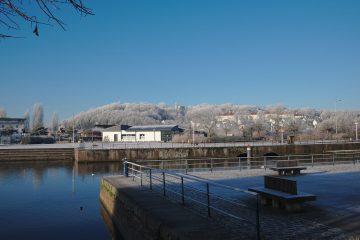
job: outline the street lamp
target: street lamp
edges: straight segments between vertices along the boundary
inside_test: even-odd
[[[337,99],[337,101],[336,99],[334,103],[335,113],[335,131],[337,135],[338,133],[338,126],[337,111],[337,102],[341,102],[342,101],[341,99]]]
[[[195,125],[193,121],[191,121],[192,129],[192,143],[195,144],[195,134],[194,125]]]
[[[355,122],[355,127],[356,127],[355,131],[356,137],[355,138],[357,142],[358,140],[358,122]]]

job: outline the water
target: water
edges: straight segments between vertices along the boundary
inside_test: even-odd
[[[112,239],[119,238],[111,234],[104,222],[100,213],[99,188],[101,176],[112,174],[118,174],[122,168],[121,163],[89,164],[75,165],[71,163],[67,164],[32,163],[22,164],[7,164],[5,165],[0,163],[0,239]]]

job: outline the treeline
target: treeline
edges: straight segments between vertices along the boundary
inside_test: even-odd
[[[189,130],[193,128],[197,131],[202,131],[206,133],[208,138],[236,136],[246,139],[279,139],[280,135],[295,135],[304,140],[308,139],[351,138],[355,138],[355,122],[360,122],[360,111],[340,111],[336,112],[327,110],[307,109],[290,109],[280,105],[264,107],[230,104],[215,105],[205,104],[190,106],[169,105],[163,104],[133,103],[114,103],[76,114],[73,118],[63,121],[63,124],[66,128],[89,129],[98,124],[118,125],[119,124],[137,125],[152,124],[177,124],[184,128]]]

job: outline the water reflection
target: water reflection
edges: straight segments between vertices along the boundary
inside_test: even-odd
[[[114,234],[114,231],[108,231],[100,214],[101,210],[99,200],[99,186],[100,178],[105,175],[119,174],[122,169],[121,163],[100,163],[84,164],[60,163],[16,163],[12,164],[0,164],[0,239],[117,239],[118,235]]]

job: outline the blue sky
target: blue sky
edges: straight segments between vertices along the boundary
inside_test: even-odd
[[[258,105],[268,105],[280,103],[290,107],[333,108],[335,99],[343,99],[338,108],[347,109],[360,109],[360,1],[339,0],[297,1],[179,0],[110,0],[104,1],[86,1],[95,12],[95,16],[82,17],[71,11],[62,11],[63,20],[67,23],[67,31],[63,31],[58,27],[41,27],[39,39],[32,35],[29,27],[18,33],[26,38],[0,41],[0,106],[4,107],[11,116],[21,115],[36,102],[42,102],[49,117],[53,111],[58,112],[61,118],[66,118],[77,112],[116,101],[125,102],[177,103],[187,105],[203,103],[232,103]]]

